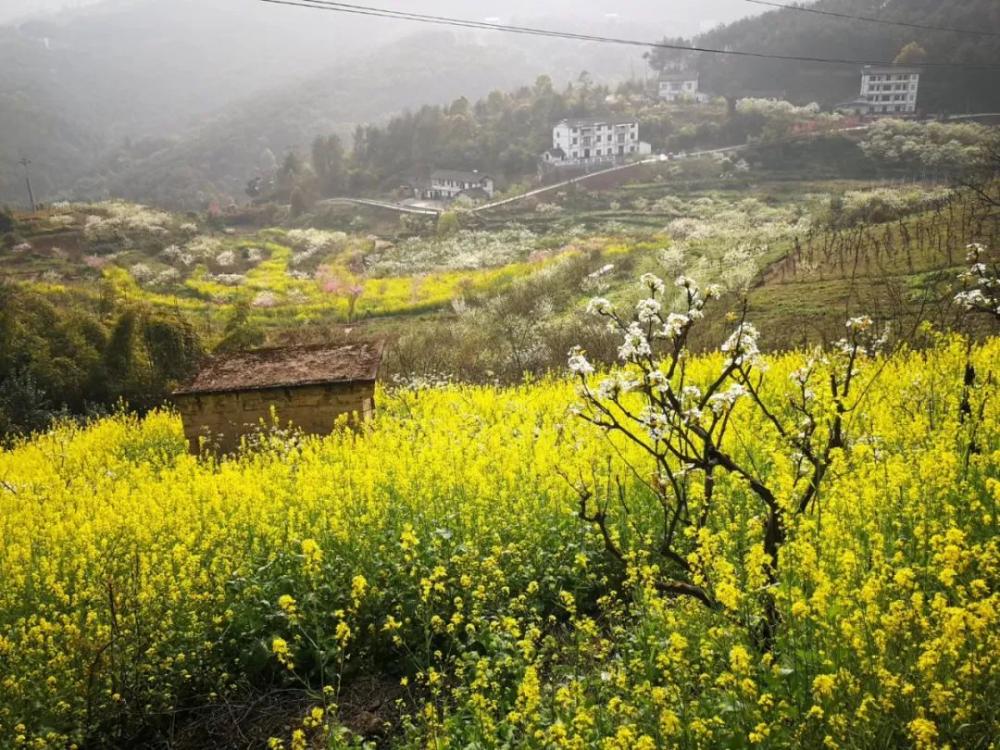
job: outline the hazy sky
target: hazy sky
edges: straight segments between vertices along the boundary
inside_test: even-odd
[[[654,13],[659,19],[675,17],[687,19],[697,18],[701,30],[706,30],[717,23],[755,14],[762,9],[741,0],[624,0],[620,1],[607,7],[623,19],[632,20]],[[575,0],[545,0],[541,2],[510,2],[506,0],[379,0],[378,4],[385,7],[415,11],[448,12],[458,16],[481,18],[496,16],[502,18],[510,13],[509,8],[514,8],[523,15],[544,16],[565,16],[567,20],[574,19],[574,7],[579,7]],[[104,0],[0,0],[0,24],[69,8],[81,7],[108,1]],[[109,0],[115,4],[131,0]],[[206,5],[218,0],[202,0]],[[172,0],[156,0],[167,3]]]
[[[99,1],[97,0],[0,0],[0,22],[6,22],[37,14],[50,12],[68,7],[79,7]]]

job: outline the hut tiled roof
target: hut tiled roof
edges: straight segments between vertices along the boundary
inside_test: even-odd
[[[214,356],[205,363],[194,379],[173,393],[178,396],[212,393],[235,392],[354,382],[370,382],[375,380],[384,348],[383,342],[363,342],[336,346],[324,345],[272,348]]]

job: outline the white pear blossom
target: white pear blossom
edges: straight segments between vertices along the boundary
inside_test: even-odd
[[[654,440],[660,440],[664,438],[669,428],[669,421],[666,415],[660,410],[650,406],[646,406],[639,415],[639,420],[645,427],[650,437]]]
[[[639,323],[633,321],[629,326],[625,334],[625,341],[619,349],[619,357],[625,361],[634,361],[651,354],[651,348],[647,339],[640,327]]]
[[[988,305],[989,301],[984,292],[977,288],[957,293],[955,297],[955,302],[965,309],[970,310],[979,308]]]
[[[968,246],[968,254],[969,268],[958,277],[968,287],[955,295],[954,300],[957,305],[965,310],[988,313],[1000,318],[1000,268],[995,265],[991,269],[983,259],[985,247],[977,242]]]
[[[738,383],[733,383],[727,390],[718,392],[714,394],[709,398],[708,403],[709,407],[715,414],[720,415],[733,407],[737,401],[747,393],[747,389],[742,385]]]
[[[608,400],[613,400],[618,398],[622,394],[635,390],[640,385],[637,381],[619,372],[617,372],[599,382],[597,392],[599,397]]]
[[[695,385],[688,385],[683,388],[682,395],[684,398],[696,401],[700,399],[702,395],[701,389]]]
[[[656,369],[648,371],[645,375],[646,384],[662,393],[664,393],[670,390],[670,386],[665,374],[661,370]]]
[[[679,275],[675,281],[675,286],[682,289],[697,290],[697,284],[693,279],[685,275]]]
[[[129,268],[129,272],[138,282],[147,281],[152,278],[153,274],[149,266],[143,263],[136,263]]]
[[[721,347],[721,351],[728,355],[727,366],[732,365],[741,366],[745,364],[754,364],[759,362],[760,352],[758,345],[759,334],[754,325],[743,321]]]
[[[791,372],[789,376],[790,380],[800,386],[805,386],[811,377],[813,370],[813,364],[810,360],[806,365]]]
[[[664,338],[673,339],[680,335],[684,329],[690,322],[691,320],[687,314],[679,313],[670,313],[667,317],[662,328],[657,332],[657,336]]]
[[[650,323],[657,319],[661,310],[661,306],[660,302],[652,298],[647,298],[639,301],[636,307],[636,315],[639,322],[646,324]]]
[[[660,262],[669,272],[674,273],[680,272],[685,267],[685,255],[682,248],[675,246],[660,250],[659,258]]]
[[[278,303],[278,298],[274,293],[267,291],[260,291],[254,298],[251,303],[252,306],[256,308],[270,308],[275,307]]]
[[[682,411],[681,415],[687,423],[692,424],[701,420],[703,413],[701,409],[695,406],[692,406],[687,409]]]
[[[178,270],[173,268],[167,268],[158,274],[155,279],[155,284],[165,285],[177,282],[181,276]]]
[[[609,263],[603,266],[592,273],[588,274],[587,278],[592,279],[597,279],[609,274],[614,271],[614,264]]]
[[[665,290],[665,285],[662,279],[651,273],[645,273],[640,277],[640,282],[644,287],[648,287],[653,294],[662,294]]]
[[[216,264],[222,267],[231,267],[235,262],[235,253],[231,250],[225,250],[217,255],[215,259]]]
[[[582,347],[575,347],[569,352],[568,363],[568,368],[572,373],[585,376],[594,373],[594,366],[587,360]]]
[[[613,305],[607,299],[600,297],[595,297],[589,301],[586,309],[587,313],[593,315],[610,315],[613,311]]]
[[[849,331],[860,333],[868,330],[873,326],[873,321],[871,317],[867,315],[864,315],[851,318],[846,322],[846,326]]]
[[[985,252],[985,245],[975,242],[967,245],[967,253],[966,257],[968,262],[973,263],[977,262],[982,254]]]

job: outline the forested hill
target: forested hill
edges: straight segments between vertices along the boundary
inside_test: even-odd
[[[719,27],[697,38],[699,46],[718,47],[792,55],[893,61],[903,47],[914,41],[926,51],[926,61],[996,64],[1000,57],[1000,36],[975,35],[913,28],[837,18],[794,10],[776,10]],[[695,61],[703,76],[703,86],[724,95],[748,89],[784,89],[791,99],[829,104],[858,95],[858,68],[853,65],[838,66],[706,55]],[[811,7],[847,14],[860,15],[923,25],[1000,32],[1000,3],[995,0],[962,0],[956,3],[939,0],[820,0]],[[950,69],[926,69],[921,83],[920,108],[928,112],[1000,111],[1000,91],[996,70]],[[670,55],[654,55],[654,61],[664,62]]]

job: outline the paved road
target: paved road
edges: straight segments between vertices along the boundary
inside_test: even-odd
[[[424,207],[419,207],[383,201],[368,199],[340,197],[328,199],[318,202],[319,206],[340,204],[357,205],[386,209],[402,213],[427,216],[437,216],[441,210]]]

